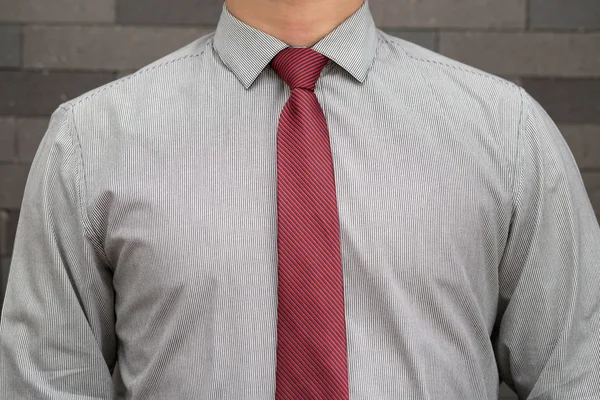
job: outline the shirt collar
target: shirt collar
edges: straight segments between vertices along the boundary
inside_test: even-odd
[[[270,35],[250,26],[233,16],[223,3],[222,12],[214,36],[213,46],[221,59],[240,81],[247,90],[263,70],[280,51],[290,46],[284,42]],[[315,44],[311,48],[327,57],[351,74],[354,78],[362,83],[365,79],[375,56],[378,41],[376,29],[369,7],[368,0],[365,0],[360,8],[325,37]]]

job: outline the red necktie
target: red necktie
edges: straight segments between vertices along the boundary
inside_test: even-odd
[[[281,113],[277,136],[278,270],[278,299],[276,393],[276,400],[348,399],[348,376],[345,319],[339,224],[333,165],[327,123],[322,109],[314,92],[316,83],[328,59],[310,48],[289,48],[282,50],[270,64],[276,72],[291,88],[291,94]]]

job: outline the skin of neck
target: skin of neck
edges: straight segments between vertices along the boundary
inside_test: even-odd
[[[226,0],[226,7],[232,15],[243,22],[276,38],[293,47],[310,47],[326,36],[361,7],[364,0]]]

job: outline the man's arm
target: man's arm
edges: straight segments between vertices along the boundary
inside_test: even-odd
[[[17,229],[7,289],[0,324],[0,399],[113,399],[111,372],[116,360],[112,279],[111,271],[102,260],[101,247],[95,238],[86,215],[85,186],[82,157],[70,107],[65,106],[58,109],[53,115],[48,129],[37,151],[28,176]]]
[[[499,272],[500,293],[499,310],[494,343],[501,377],[522,399],[539,400],[585,400],[600,399],[600,229],[584,187],[579,170],[570,150],[554,123],[538,103],[523,91],[523,115],[516,164],[513,217],[509,237]]]

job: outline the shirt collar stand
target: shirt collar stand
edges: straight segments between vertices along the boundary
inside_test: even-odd
[[[282,50],[290,46],[282,41],[268,34],[250,26],[233,16],[223,3],[222,12],[214,36],[213,46],[221,59],[240,81],[247,90],[273,58]],[[375,56],[377,44],[377,31],[369,7],[368,0],[365,0],[362,6],[351,16],[343,22],[325,37],[310,48],[322,54],[343,68],[361,83],[365,80],[369,69]]]

